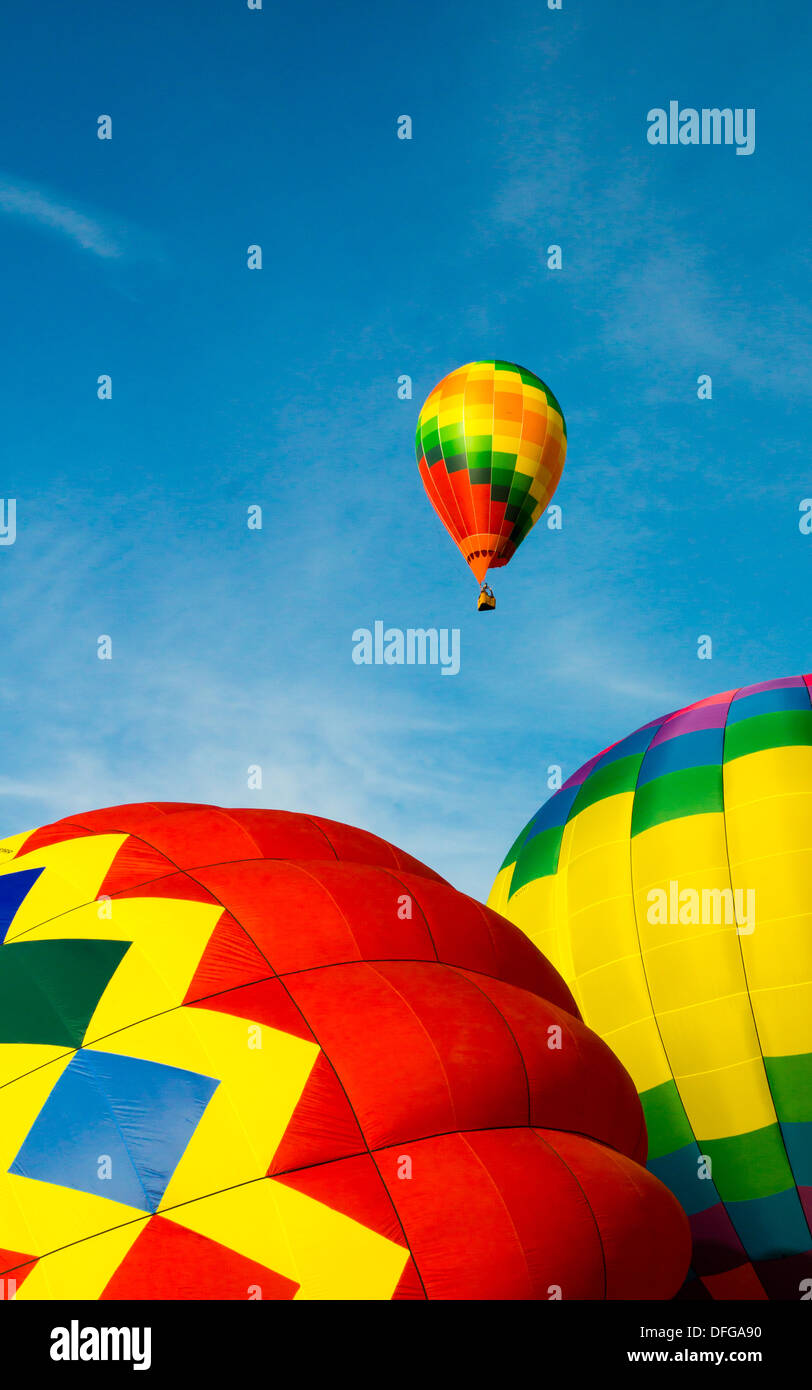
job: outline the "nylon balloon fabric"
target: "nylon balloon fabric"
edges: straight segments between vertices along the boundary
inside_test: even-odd
[[[812,675],[773,680],[712,697],[652,722],[590,760],[547,801],[520,833],[498,875],[488,902],[515,922],[565,975],[587,1023],[607,1041],[633,1077],[641,1096],[649,1134],[649,1168],[672,1189],[691,1218],[694,1270],[682,1296],[727,1299],[801,1299],[812,1287]]]
[[[0,1273],[19,1299],[508,1299],[669,1297],[682,1282],[690,1251],[686,1217],[673,1197],[645,1168],[645,1132],[635,1086],[609,1050],[582,1022],[562,978],[519,930],[383,839],[339,823],[292,813],[159,803],[116,807],[63,820],[0,843]]]
[[[566,427],[560,405],[547,386],[530,371],[506,361],[477,361],[452,371],[431,391],[420,412],[416,436],[416,454],[420,474],[431,503],[480,584],[490,569],[506,565],[548,504],[559,482],[566,455]]]

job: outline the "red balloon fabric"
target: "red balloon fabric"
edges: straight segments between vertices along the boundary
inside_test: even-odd
[[[691,1253],[687,1219],[672,1194],[645,1169],[646,1133],[636,1087],[607,1046],[582,1022],[567,985],[521,931],[405,853],[372,834],[316,816],[174,803],[116,806],[63,820],[7,842],[0,866],[0,901],[14,896],[0,953],[0,992],[15,951],[93,947],[118,950],[68,1047],[56,1047],[53,1078],[28,1114],[22,1101],[31,1023],[20,1024],[18,1074],[3,1077],[10,1125],[18,1134],[5,1178],[9,1200],[0,1202],[0,1272],[16,1271],[21,1296],[57,1297],[76,1280],[86,1298],[241,1298],[258,1286],[264,1298],[367,1297],[422,1299],[665,1299],[679,1290]],[[88,1076],[104,1087],[138,1181],[96,1195],[68,1118],[71,1099]],[[75,1244],[80,1220],[86,1249],[118,1227],[123,1235],[109,1258],[62,1255],[63,1229],[39,1222],[40,1244],[24,1248],[41,1184],[59,1188]],[[88,967],[76,956],[76,980],[66,964],[33,982],[62,1019],[80,1014],[77,991],[90,989]],[[246,1087],[247,1029],[258,1029],[268,1066]],[[182,1136],[175,1141],[152,1111],[169,1086]],[[84,1119],[89,1154],[100,1152],[92,1118]],[[205,1033],[205,1066],[195,1059]],[[52,1041],[49,1022],[36,1046]]]

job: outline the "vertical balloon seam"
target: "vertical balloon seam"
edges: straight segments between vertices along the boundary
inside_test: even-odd
[[[670,1056],[662,1036],[653,999],[651,995],[645,961],[640,940],[634,886],[634,879],[632,875],[632,898],[636,932],[638,937],[638,946],[644,978],[651,1005],[652,1015],[657,1031],[663,1053],[684,1119],[697,1150],[701,1156],[700,1139],[696,1133],[694,1124],[688,1112],[679,1084],[675,1075]],[[660,729],[664,727],[674,715],[663,716],[659,724],[654,728],[648,748]],[[710,1180],[718,1202],[724,1206],[724,1202],[712,1177]],[[634,835],[629,834],[630,862],[633,855]],[[700,1276],[694,1268],[692,1263],[689,1273],[702,1280]],[[635,790],[635,797],[643,762],[643,758],[638,772]],[[672,1154],[678,1149],[670,1149]]]
[[[402,1217],[384,1179],[375,1151],[370,1145],[367,1136],[337,1068],[318,1035],[312,1022],[306,1016],[294,998],[283,976],[274,971],[288,997],[297,1009],[317,1044],[320,1055],[324,1057],[334,1076],[346,1100],[367,1153],[376,1170],[383,1191],[393,1212],[425,1297],[429,1298],[423,1276],[405,1230]],[[252,941],[251,933],[246,933]],[[264,952],[260,952],[266,960]],[[441,1061],[441,1069],[445,1072]]]
[[[515,524],[507,519],[507,510],[510,505],[510,495],[512,491],[516,476],[519,471],[519,458],[524,436],[524,424],[526,409],[526,397],[525,386],[519,367],[516,365],[511,369],[518,379],[520,390],[521,412],[518,427],[518,437],[515,441],[515,448],[513,452],[513,477],[508,489],[508,497],[499,530],[494,558],[502,561],[510,557],[510,550]]]
[[[425,442],[423,436],[423,414],[425,403],[419,418],[419,426],[421,433],[421,447],[426,467],[426,473],[423,480],[426,490],[436,509],[439,502],[441,521],[443,511],[448,518],[446,524],[452,539],[461,551],[465,528],[464,519],[458,496],[452,485],[445,455],[440,423],[440,412],[443,399],[443,382],[436,388],[438,392],[437,407],[437,423],[438,443],[442,457],[435,462],[441,462],[445,471],[449,497],[455,504],[459,524],[455,524],[453,516],[432,473],[432,469],[437,464],[429,465]],[[460,373],[465,369],[459,368]]]
[[[263,854],[249,827],[240,824],[227,808],[218,808],[219,814],[232,825],[236,826],[242,835],[246,836],[249,841],[257,852],[258,855]],[[312,818],[308,816],[307,819],[310,824],[323,835],[331,849],[333,849],[325,832],[320,828]],[[230,863],[239,862],[231,859]],[[204,866],[194,866],[197,868]],[[155,849],[154,844],[151,848]]]
[[[603,1281],[603,1296],[605,1300],[608,1287],[608,1278],[605,1248],[601,1230],[594,1210],[584,1187],[577,1175],[566,1160],[540,1132],[536,1127],[533,1132],[540,1143],[551,1153],[570,1175],[581,1194],[586,1208],[594,1225],[597,1239],[600,1250]]]
[[[524,528],[523,540],[535,524],[533,514],[539,505],[539,501],[535,494],[534,488],[539,488],[543,491],[540,478],[544,448],[549,422],[546,397],[538,403],[539,416],[543,412],[544,429],[542,439],[535,444],[537,454],[535,471],[530,481],[529,494],[533,504],[528,515],[522,524]],[[517,533],[517,542],[519,538]]]
[[[431,475],[431,471],[426,464],[424,459],[420,471],[425,490],[429,499],[455,545],[461,549],[461,532],[458,524],[456,524],[436,481]],[[445,478],[448,482],[448,473]]]
[[[498,376],[497,369],[494,364],[493,388],[491,406],[491,444],[490,477],[488,485],[488,497],[487,530],[488,546],[493,549],[494,558],[498,552],[493,540],[493,497],[495,457],[497,451],[495,447],[495,433],[497,424],[496,403]],[[487,569],[485,576],[487,579]]]
[[[474,484],[474,472],[469,463],[469,484],[471,491],[471,510],[473,510],[474,526],[473,534],[476,539],[476,547],[471,554],[471,559],[485,557],[485,576],[489,568],[487,537],[481,529],[485,522],[485,518],[478,507],[474,487],[480,488],[481,484]],[[491,421],[494,421],[494,413],[496,405],[496,369],[494,363],[488,363],[488,377],[480,377],[488,382],[491,411]],[[494,435],[490,434],[488,446],[488,473],[491,474],[494,467]],[[475,451],[477,456],[477,466],[481,465],[481,451],[478,447]],[[488,481],[488,510],[491,505],[491,485]],[[482,435],[472,435],[477,442],[482,440]],[[477,422],[476,429],[481,431],[481,424]],[[481,402],[477,403],[481,410]]]
[[[495,495],[496,488],[501,486],[496,479],[496,470],[505,467],[501,455],[512,454],[513,458],[512,468],[515,474],[518,446],[516,442],[515,429],[509,450],[505,447],[506,431],[509,422],[504,417],[499,421],[496,401],[500,370],[503,378],[507,377],[512,386],[518,377],[513,367],[507,368],[503,362],[501,369],[496,370],[494,393],[494,406],[492,432],[494,443],[489,495],[488,533],[493,553],[492,557],[494,564],[502,554],[504,546],[503,528],[504,510],[500,520],[500,510],[504,505]],[[500,447],[496,448],[496,438],[497,426],[501,431],[501,440]],[[521,382],[519,377],[519,385],[521,389]]]
[[[563,949],[564,923],[567,919],[569,899],[569,866],[566,874],[562,875],[559,884],[550,889],[554,896],[552,905],[554,922],[556,931],[556,946],[559,953],[558,959],[562,961],[569,959],[573,965],[572,979],[574,988],[579,989],[575,979],[574,965],[571,941],[568,944],[566,953]],[[556,852],[556,874],[560,862],[566,823],[566,817],[564,827]],[[511,876],[511,884],[515,875],[517,865],[514,866]],[[567,916],[562,913],[562,898],[564,910]],[[582,1007],[579,1003],[579,1012]]]
[[[750,991],[742,937],[737,932],[739,949],[748,1002],[751,1012],[757,1042],[759,1047],[766,1086],[771,1100],[775,1117],[776,1126],[786,1158],[788,1171],[797,1195],[798,1179],[791,1160],[772,1085],[767,1067],[757,1018]],[[727,738],[728,719],[732,705],[740,691],[736,691],[729,705],[723,733],[722,772],[722,784],[723,810],[724,812],[725,783],[724,770],[726,765],[724,752]],[[726,816],[723,821],[724,825],[725,844],[731,888],[734,889],[732,869],[730,862]],[[798,1204],[802,1217],[812,1238],[812,1221],[799,1200]],[[808,685],[806,691],[812,710],[812,700]]]
[[[495,501],[494,490],[497,485],[493,469],[492,472],[489,509],[489,522],[488,531],[493,538],[494,561],[503,557],[506,547],[507,538],[504,533],[504,510],[498,522],[492,518],[492,509]],[[517,439],[515,429],[510,451],[512,455],[512,468],[514,476],[518,465],[518,452],[521,442],[521,422],[520,420]],[[514,367],[509,367],[511,381],[518,380],[523,420],[524,406],[524,388],[520,376]],[[496,431],[496,398],[494,394],[494,435]],[[509,452],[503,448],[496,453]],[[503,422],[503,429],[507,422]],[[506,511],[507,502],[504,506]]]
[[[535,471],[534,484],[541,495],[537,496],[533,493],[534,503],[533,512],[530,513],[530,524],[527,529],[528,536],[537,523],[544,508],[544,497],[546,490],[544,478],[544,453],[552,434],[551,421],[552,414],[547,397],[542,392],[542,398],[538,404],[539,413],[544,419],[544,431],[538,443],[538,461]]]
[[[439,497],[444,508],[451,517],[452,523],[452,537],[458,549],[462,552],[462,545],[466,530],[466,525],[461,501],[456,487],[454,486],[448,464],[440,421],[441,413],[445,399],[444,389],[446,378],[435,388],[437,392],[437,402],[436,406],[437,420],[438,446],[440,450],[440,458],[428,469],[436,495]],[[438,464],[442,465],[447,502],[443,500],[439,483],[435,480],[434,471]],[[463,392],[465,379],[463,373],[465,368],[460,368],[459,390]],[[456,510],[457,520],[455,523],[451,509],[452,502]]]
[[[311,816],[306,816],[305,819],[311,825],[322,835],[330,849],[337,863],[340,857],[327,831],[319,820]],[[264,857],[262,849],[251,836],[252,840],[255,845],[260,856]],[[233,821],[233,817],[227,817]]]
[[[471,497],[471,512],[473,517],[473,496],[470,484],[470,472],[468,464],[468,452],[465,422],[465,397],[473,363],[458,369],[461,375],[460,386],[462,438],[462,446],[465,460],[463,469],[457,470],[465,473],[465,478]],[[445,462],[445,455],[442,454],[450,486],[456,501],[460,515],[460,538],[458,546],[465,562],[469,564],[469,558],[464,547],[470,532],[470,524],[466,520],[462,499],[453,484]],[[446,377],[440,387],[440,399],[444,398],[448,377]]]
[[[526,1269],[529,1287],[532,1291],[534,1285],[528,1252],[520,1238],[513,1215],[508,1205],[502,1188],[496,1181],[493,1174],[489,1169],[470,1141],[467,1131],[460,1131],[461,1140],[487,1178],[492,1188],[496,1193],[507,1218],[508,1223],[512,1229]]]
[[[462,414],[466,459],[465,476],[470,496],[471,518],[471,533],[465,537],[468,553],[464,557],[469,565],[474,556],[470,548],[471,537],[476,534],[477,521],[476,504],[474,496],[469,457],[468,435],[466,421],[466,411],[467,389],[474,379],[472,368],[476,364],[471,364],[465,382],[463,393]]]
[[[790,1157],[772,1086],[766,1065],[759,1027],[751,995],[748,986],[747,995],[761,1057],[765,1081],[772,1104],[778,1133],[786,1158],[788,1172],[792,1182],[801,1215],[812,1237],[812,1223],[802,1204],[797,1198],[798,1181]],[[748,984],[743,942],[739,934],[739,946],[745,983]],[[728,710],[728,718],[734,701],[742,692],[737,690],[731,700]],[[727,735],[727,718],[726,720],[723,741],[723,750]],[[725,843],[728,848],[727,827],[725,820]],[[723,760],[723,771],[722,790],[724,799],[724,770],[725,764]],[[732,868],[730,872],[731,890],[733,887]],[[809,687],[805,686],[808,699],[809,697]],[[812,698],[810,698],[810,708],[812,708]]]
[[[518,471],[519,452],[524,441],[526,406],[527,398],[524,384],[520,373],[521,391],[521,416],[519,432],[519,443],[515,458],[515,471]],[[500,550],[502,554],[510,549],[516,539],[516,532],[519,518],[510,523],[510,529]]]
[[[524,1075],[527,1098],[527,1121],[528,1127],[532,1128],[532,1097],[528,1071],[525,1058],[514,1031],[505,1015],[498,1005],[475,980],[470,979],[470,973],[465,973],[461,968],[452,965],[448,968],[474,986],[482,996],[495,1011],[501,1020],[513,1043],[519,1058]]]
[[[487,538],[481,528],[486,524],[484,514],[480,515],[474,488],[483,487],[481,483],[474,485],[473,476],[474,469],[469,467],[468,475],[472,498],[476,543],[476,548],[485,560],[486,564],[486,575],[489,562],[487,552]],[[493,422],[495,405],[495,384],[496,380],[495,365],[488,363],[489,371],[488,382],[490,401],[491,417]],[[489,441],[488,450],[488,472],[492,473],[493,457],[493,438],[491,434]],[[477,465],[481,463],[481,450],[477,448]],[[489,495],[488,504],[490,507],[490,483],[487,484]],[[477,429],[482,429],[481,423],[477,423]],[[478,441],[482,439],[482,435],[475,436]]]
[[[465,479],[470,497],[470,519],[469,528],[465,538],[466,547],[468,551],[466,558],[469,564],[474,557],[476,547],[472,548],[473,539],[478,533],[479,521],[472,477],[472,463],[471,454],[478,452],[474,446],[480,436],[468,432],[480,427],[470,419],[475,413],[473,400],[469,398],[469,391],[475,394],[477,384],[481,383],[482,377],[477,375],[477,366],[481,369],[482,363],[472,364],[466,382],[466,388],[463,400],[463,417],[466,446],[466,462]]]
[[[426,477],[424,481],[427,491],[430,482],[435,499],[434,503],[435,509],[438,501],[442,509],[440,515],[442,520],[442,512],[446,513],[451,523],[448,527],[452,538],[456,541],[454,533],[453,520],[441,495],[439,486],[434,477],[432,470],[440,461],[448,476],[444,451],[440,421],[440,413],[442,402],[442,392],[440,391],[436,407],[437,435],[441,458],[433,464],[429,464],[425,441],[422,436],[423,414],[421,410],[421,444],[426,465]]]
[[[739,952],[747,1002],[751,1017],[756,1044],[761,1058],[763,1078],[771,1103],[779,1138],[786,1157],[787,1170],[797,1191],[797,1183],[790,1159],[765,1061],[761,1037],[755,1010],[750,993],[743,943],[737,932]],[[743,687],[732,692],[728,705],[723,730],[722,761],[722,806],[724,839],[730,889],[734,894],[735,884],[730,860],[727,822],[725,811],[725,753],[730,716],[733,704],[748,687]],[[750,1252],[728,1209],[729,1201],[719,1197],[751,1266]],[[802,1217],[809,1231],[809,1221],[799,1201]],[[759,1280],[763,1288],[763,1281]]]
[[[656,1029],[661,1049],[687,1124],[693,1135],[693,1127],[689,1121],[684,1102],[662,1034],[643,949],[637,909],[636,890],[636,881],[634,869],[634,843],[635,837],[632,833],[634,805],[639,785],[639,781],[646,755],[650,750],[654,739],[667,721],[667,715],[658,723],[652,726],[650,736],[640,761],[635,780],[630,811],[629,834],[629,882],[633,921],[642,971],[653,1022]]]
[[[545,447],[549,431],[549,417],[548,402],[543,383],[540,378],[535,378],[538,382],[538,390],[540,398],[538,404],[539,417],[543,419],[543,436],[536,444],[536,466],[530,481],[528,492],[534,504],[523,521],[518,524],[515,539],[516,545],[520,544],[533,528],[538,517],[533,518],[533,514],[542,502],[536,495],[533,488],[538,488],[543,495],[545,489],[541,480],[541,472]],[[524,383],[525,387],[530,384]]]

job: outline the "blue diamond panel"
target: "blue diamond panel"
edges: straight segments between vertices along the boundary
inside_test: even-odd
[[[21,903],[43,871],[40,867],[0,875],[0,943],[2,943]]]
[[[56,1084],[28,1134],[9,1171],[33,1179],[92,1193],[149,1212],[154,1212],[219,1082],[207,1076],[149,1061],[103,1052],[80,1049]]]

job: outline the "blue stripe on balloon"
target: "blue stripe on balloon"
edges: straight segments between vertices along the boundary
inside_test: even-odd
[[[781,1192],[741,1202],[726,1202],[725,1207],[751,1262],[807,1252],[810,1244],[810,1233],[797,1191],[794,1187]]]
[[[637,730],[606,751],[595,764],[590,774],[622,758],[645,752],[661,725],[657,723],[645,726]]]
[[[797,1186],[812,1188],[812,1122],[782,1122],[780,1126],[791,1169]]]
[[[644,758],[638,779],[638,787],[672,772],[703,766],[720,766],[723,756],[724,732],[720,727],[687,733],[664,741],[651,748]]]
[[[579,784],[574,786],[562,788],[553,795],[538,811],[531,822],[522,848],[533,838],[547,829],[562,827],[566,824],[570,810],[580,790]]]
[[[697,1174],[701,1150],[695,1140],[673,1152],[648,1160],[647,1168],[673,1192],[686,1212],[690,1216],[720,1204],[720,1196],[712,1180],[698,1181]]]
[[[795,710],[804,710],[808,712],[810,708],[810,697],[806,687],[802,686],[764,691],[732,700],[728,715],[728,723],[733,723],[767,713]]]

